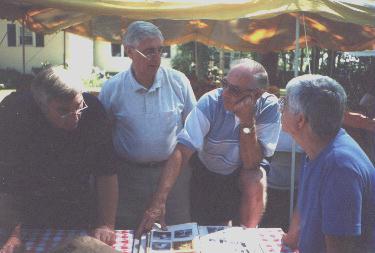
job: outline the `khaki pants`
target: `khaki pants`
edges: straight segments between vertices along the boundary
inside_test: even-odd
[[[142,166],[131,163],[124,162],[124,166],[120,170],[118,174],[119,186],[119,198],[116,227],[119,229],[136,229],[142,218],[145,210],[148,206],[152,196],[157,186],[160,174],[163,166],[147,167]],[[190,213],[190,201],[189,197],[190,187],[190,180],[191,170],[189,166],[183,169],[168,197],[166,209],[166,223],[169,225],[191,222]]]

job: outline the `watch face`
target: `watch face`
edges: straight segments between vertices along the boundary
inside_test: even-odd
[[[251,133],[251,129],[247,127],[243,128],[242,129],[243,133],[246,134],[250,134]]]

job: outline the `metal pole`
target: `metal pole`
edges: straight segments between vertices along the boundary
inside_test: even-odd
[[[25,74],[25,64],[26,66],[25,59],[25,17],[23,17],[22,22],[22,53],[23,69],[23,74]]]
[[[198,73],[199,75],[198,68],[198,46],[196,41],[194,42],[195,60],[195,73],[197,78],[199,79]]]
[[[63,34],[63,66],[64,68],[68,67],[66,65],[66,32],[64,29]]]
[[[294,195],[295,167],[295,162],[296,144],[294,140],[293,139],[292,148],[291,171],[290,192],[290,204],[289,221],[289,225],[291,221],[293,213],[294,205]],[[296,20],[296,26],[295,35],[296,37],[295,42],[296,44],[294,62],[294,77],[298,76],[299,73],[298,68],[299,67],[300,51],[299,39],[300,35],[300,27],[299,18],[297,15]]]

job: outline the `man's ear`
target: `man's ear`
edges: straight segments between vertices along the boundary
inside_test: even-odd
[[[307,123],[308,122],[306,118],[302,113],[298,113],[296,116],[296,125],[298,130],[302,129]]]
[[[124,49],[126,53],[126,54],[129,58],[133,59],[133,53],[134,51],[130,49],[133,49],[128,46],[125,46],[124,44]]]

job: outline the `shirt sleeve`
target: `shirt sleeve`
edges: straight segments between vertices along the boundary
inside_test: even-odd
[[[188,79],[183,73],[181,79],[181,80],[183,83],[185,88],[184,101],[184,108],[182,112],[183,119],[186,119],[188,114],[190,113],[196,104],[196,98],[195,96],[189,80]]]
[[[110,79],[104,83],[103,87],[102,87],[100,92],[98,96],[98,98],[105,110],[108,118],[112,121],[113,120],[112,107],[111,94],[115,93],[114,92],[113,87],[114,87],[113,83],[119,81],[119,77],[117,76],[112,79]]]
[[[183,144],[193,150],[202,150],[205,136],[208,132],[210,127],[210,123],[204,114],[200,110],[199,108],[195,107],[190,113],[187,118],[185,122],[185,126],[184,127],[177,137],[177,142]]]
[[[210,100],[208,96],[203,96],[198,102],[197,106],[193,108],[187,117],[185,123],[184,127],[177,137],[177,142],[185,145],[191,149],[200,151],[203,147],[205,137],[210,129],[211,122],[212,118],[212,111],[214,111],[213,104],[214,103],[210,103]]]
[[[257,111],[256,120],[256,129],[257,137],[261,144],[263,149],[263,155],[266,157],[271,157],[273,154],[276,148],[281,128],[280,117],[281,119],[280,113],[278,107],[277,98],[272,96],[268,96],[265,101],[261,101],[259,102],[261,109]]]
[[[324,184],[324,186],[321,190],[322,222],[322,232],[327,235],[346,236],[356,236],[361,234],[361,225],[362,195],[363,190],[359,175],[347,168],[343,167],[338,167],[332,169]]]
[[[90,146],[87,153],[89,157],[88,156],[87,161],[91,164],[89,165],[93,170],[93,174],[97,176],[106,175],[111,175],[117,173],[117,169],[119,165],[119,157],[117,156],[113,146],[112,138],[111,127],[110,123],[103,107],[99,101],[94,97],[92,97],[88,100],[90,104],[88,104],[89,108],[92,109],[91,119],[92,123],[89,130],[90,131],[89,136]],[[85,101],[87,98],[85,96]]]

